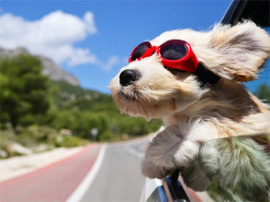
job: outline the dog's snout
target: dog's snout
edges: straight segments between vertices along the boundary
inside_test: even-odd
[[[120,79],[120,84],[123,86],[127,86],[132,84],[136,81],[140,79],[141,76],[139,72],[135,70],[127,69],[128,70],[124,70],[123,73],[122,71],[119,77]]]

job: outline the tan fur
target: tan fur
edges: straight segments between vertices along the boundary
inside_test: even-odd
[[[206,189],[211,179],[205,179],[207,175],[217,168],[212,163],[205,172],[198,167],[202,161],[198,162],[198,156],[200,156],[200,147],[205,141],[212,140],[218,141],[218,138],[270,134],[270,116],[269,107],[247,91],[239,81],[248,81],[256,79],[258,72],[270,54],[270,38],[264,30],[256,26],[253,22],[247,21],[233,26],[216,25],[211,32],[198,32],[191,30],[179,30],[166,32],[151,41],[151,45],[159,45],[171,39],[179,39],[188,41],[200,61],[209,69],[221,77],[220,81],[215,85],[208,84],[202,89],[196,76],[190,73],[179,72],[165,69],[156,54],[138,61],[133,62],[122,68],[120,72],[112,81],[110,87],[114,99],[121,112],[134,116],[142,116],[149,120],[153,118],[161,118],[166,128],[158,134],[151,142],[146,152],[142,166],[142,170],[145,175],[152,178],[154,177],[163,178],[175,169],[182,168],[191,168],[198,173],[196,178],[192,177],[189,179],[197,179],[202,186],[195,186],[196,182],[186,179],[193,182],[193,186],[200,191]],[[140,72],[142,78],[128,86],[122,86],[119,82],[119,76],[122,71],[128,69],[132,69]],[[222,141],[206,147],[211,150],[225,153],[223,155],[216,154],[216,162],[224,162],[224,156],[228,152],[231,142],[224,139],[224,148]],[[240,146],[231,148],[238,149],[244,145],[248,148],[258,142],[236,141]],[[267,157],[260,156],[249,159],[257,163]],[[237,158],[232,159],[233,163],[232,169],[237,169]],[[235,184],[234,178],[230,177],[231,183]],[[252,155],[253,150],[247,150],[252,152],[246,158]],[[233,172],[225,168],[226,172]],[[216,150],[217,146],[222,151]],[[221,186],[226,182],[221,181]],[[262,175],[266,178],[270,175]],[[266,161],[264,166],[270,162]],[[264,183],[269,183],[269,179]],[[250,163],[245,165],[249,167]]]

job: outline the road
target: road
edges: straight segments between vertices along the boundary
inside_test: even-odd
[[[108,145],[106,151],[102,165],[95,179],[83,197],[81,201],[119,201],[117,202],[139,201],[145,180],[141,173],[140,164],[146,144],[145,140],[131,143]]]
[[[49,202],[68,201],[70,202],[85,201],[89,202],[94,201],[115,201],[119,202],[124,201],[139,201],[140,195],[142,191],[145,179],[140,172],[140,164],[143,153],[147,145],[147,139],[136,140],[123,143],[109,144],[105,146],[100,144],[92,144],[86,147],[81,152],[32,172],[0,183],[0,202],[8,201],[21,202]],[[86,185],[84,189],[80,189],[82,184]],[[85,183],[85,180],[88,179],[88,183]],[[96,165],[99,161],[99,166]],[[103,156],[101,154],[103,150]]]

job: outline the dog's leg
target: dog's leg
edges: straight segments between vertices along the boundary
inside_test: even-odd
[[[179,126],[175,125],[176,126],[170,126],[168,127],[153,138],[153,139],[145,153],[145,158],[142,167],[143,173],[147,176],[152,178],[156,177],[160,178],[166,176],[169,172],[174,170],[180,167],[187,167],[190,162],[195,158],[199,150],[200,142],[192,140],[188,140],[184,135],[182,135],[180,129],[179,131]]]
[[[169,174],[173,172],[174,171],[168,170],[168,169],[164,167],[158,166],[155,164],[149,161],[150,160],[145,158],[142,162],[142,171],[143,175],[148,177],[151,178],[157,178],[162,179],[169,175]]]

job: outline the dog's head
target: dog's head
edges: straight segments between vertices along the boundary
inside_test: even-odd
[[[144,58],[140,60],[136,60],[123,67],[110,84],[110,88],[113,97],[117,105],[121,112],[126,113],[132,116],[142,116],[147,119],[158,118],[183,110],[199,100],[205,93],[211,89],[211,83],[202,89],[201,82],[197,75],[193,73],[179,71],[164,67],[159,56],[155,52],[153,55]],[[188,41],[199,61],[209,70],[222,79],[229,80],[232,82],[237,82],[248,81],[256,79],[259,68],[264,64],[270,53],[270,39],[266,32],[251,22],[247,21],[231,27],[227,25],[216,25],[211,32],[198,32],[191,30],[179,30],[166,32],[149,42],[155,46],[159,46],[168,40],[177,39]]]

